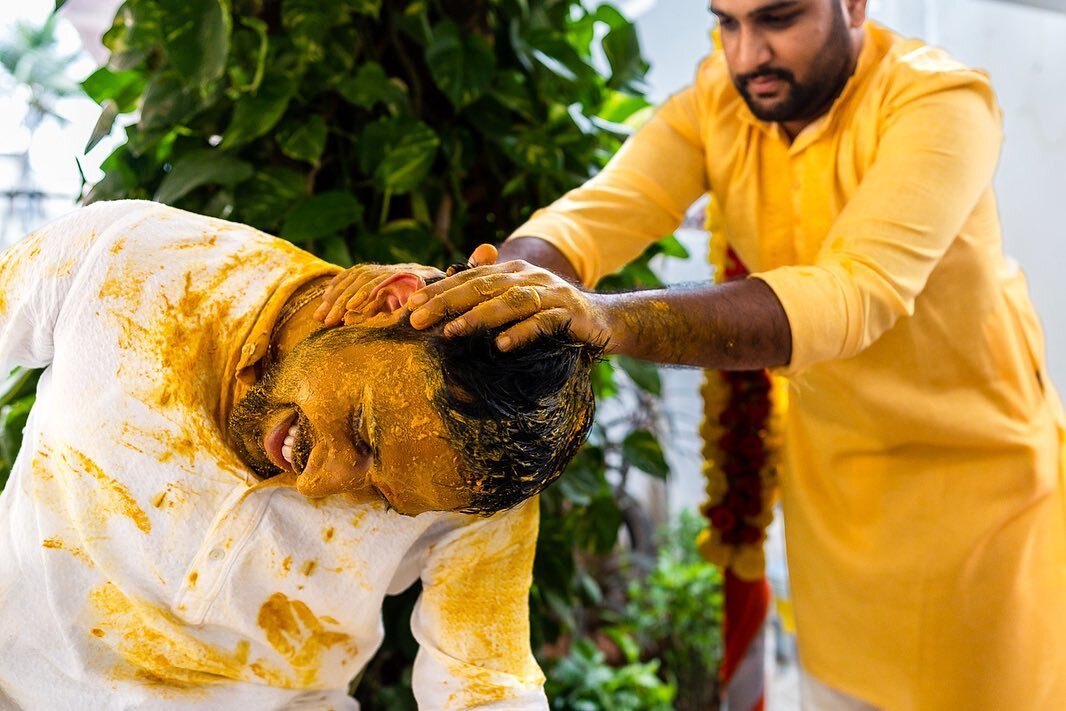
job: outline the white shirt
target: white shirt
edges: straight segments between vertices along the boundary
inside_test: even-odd
[[[53,709],[357,709],[346,689],[382,643],[382,597],[402,591],[420,577],[424,586],[411,626],[420,647],[412,679],[420,709],[547,709],[542,676],[530,652],[527,599],[537,527],[537,501],[487,519],[446,512],[404,517],[377,504],[356,506],[339,496],[311,502],[290,487],[258,482],[225,443],[220,424],[243,386],[235,377],[262,356],[270,328],[284,300],[304,282],[337,269],[286,243],[246,227],[146,202],[121,201],[84,208],[32,235],[0,256],[0,368],[45,366],[22,448],[0,504],[0,708]]]

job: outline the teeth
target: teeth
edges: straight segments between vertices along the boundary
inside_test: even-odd
[[[281,451],[283,457],[290,466],[293,464],[292,459],[296,436],[298,432],[298,425],[294,424],[289,429],[282,446]]]

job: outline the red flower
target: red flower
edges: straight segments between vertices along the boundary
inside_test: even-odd
[[[733,529],[737,522],[735,515],[726,506],[718,505],[710,509],[708,516],[713,526],[720,531],[727,532]],[[723,542],[726,537],[723,536]]]

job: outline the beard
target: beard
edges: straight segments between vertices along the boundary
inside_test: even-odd
[[[834,15],[829,35],[825,43],[815,56],[815,60],[809,68],[808,74],[812,79],[806,82],[799,82],[791,71],[783,68],[769,67],[733,77],[734,84],[750,110],[760,120],[770,122],[807,121],[817,118],[827,112],[846,84],[853,71],[849,30],[840,3],[834,2]],[[751,81],[762,77],[773,77],[784,81],[787,86],[787,96],[774,104],[768,105],[760,103],[751,94],[747,87]]]
[[[234,407],[229,419],[229,429],[234,448],[240,458],[261,480],[281,474],[283,470],[273,463],[264,450],[263,444],[266,433],[262,428],[269,415],[283,408],[292,406],[278,401],[272,394],[281,362],[272,366],[263,377]],[[303,470],[301,464],[306,464],[313,442],[309,434],[310,427],[304,414],[297,409],[297,424],[299,431],[293,448],[292,459],[298,472]]]

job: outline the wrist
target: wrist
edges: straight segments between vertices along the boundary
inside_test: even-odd
[[[628,349],[628,331],[622,315],[623,311],[620,296],[616,294],[605,294],[590,292],[588,295],[592,304],[592,312],[595,316],[592,340],[605,346],[605,354],[625,354]]]

